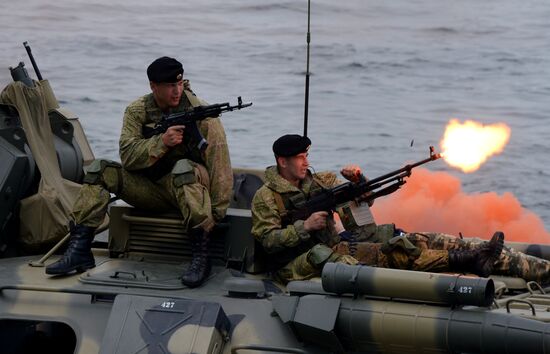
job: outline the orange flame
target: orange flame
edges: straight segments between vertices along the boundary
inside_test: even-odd
[[[446,128],[441,144],[443,158],[451,166],[460,168],[463,172],[468,173],[476,170],[491,156],[500,153],[509,140],[511,134],[511,130],[505,123],[498,123],[490,125],[485,125],[471,120],[467,120],[462,124],[456,119],[451,119]]]

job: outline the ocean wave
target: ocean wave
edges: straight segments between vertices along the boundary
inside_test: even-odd
[[[460,32],[462,32],[461,31],[455,28],[444,26],[438,26],[440,27],[423,28],[422,31],[429,32],[437,33],[450,34],[456,34]]]

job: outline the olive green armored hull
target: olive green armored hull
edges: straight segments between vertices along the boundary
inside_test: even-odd
[[[254,352],[318,353],[329,352],[384,353],[547,353],[550,343],[549,313],[550,297],[537,287],[513,296],[494,296],[493,283],[500,294],[506,285],[502,281],[469,277],[328,264],[320,280],[292,282],[285,289],[263,274],[254,275],[217,265],[206,283],[198,289],[186,289],[179,280],[185,261],[179,263],[145,258],[110,258],[108,250],[94,249],[98,266],[85,273],[61,277],[45,277],[43,268],[28,266],[36,257],[18,257],[0,260],[0,334],[5,352],[37,352],[40,348],[59,353],[219,353]],[[492,296],[490,307],[461,304],[482,302]],[[510,288],[525,286],[525,282],[515,278],[517,284],[510,283]],[[468,292],[479,293],[479,297],[468,298]],[[410,284],[415,282],[420,286],[411,288]]]

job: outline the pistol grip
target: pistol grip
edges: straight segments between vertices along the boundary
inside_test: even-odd
[[[199,130],[195,121],[191,123],[187,123],[185,128],[187,132],[189,132],[190,136],[197,142],[197,148],[202,152],[208,147],[208,143]]]

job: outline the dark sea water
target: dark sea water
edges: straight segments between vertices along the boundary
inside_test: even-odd
[[[353,162],[361,165],[370,177],[401,167],[403,163],[426,158],[429,144],[438,147],[449,118],[472,119],[487,124],[503,121],[512,128],[511,140],[502,154],[492,158],[475,173],[467,174],[453,170],[440,160],[427,168],[448,172],[459,178],[468,193],[492,191],[499,193],[512,192],[524,206],[541,216],[548,230],[550,226],[550,124],[550,2],[546,0],[470,0],[452,1],[438,0],[346,1],[312,0],[310,122],[308,133],[312,140],[311,161],[316,170],[339,169],[344,163]],[[301,133],[303,129],[304,91],[306,56],[307,2],[294,0],[154,1],[61,0],[55,1],[3,0],[0,15],[0,85],[4,86],[11,81],[8,67],[23,61],[32,69],[21,42],[29,42],[44,77],[49,79],[61,103],[80,117],[96,156],[118,160],[118,141],[123,111],[128,103],[149,91],[145,68],[155,58],[165,55],[181,58],[194,91],[210,103],[236,101],[237,96],[254,103],[252,108],[223,116],[234,166],[262,168],[272,163],[271,143],[283,133]]]

